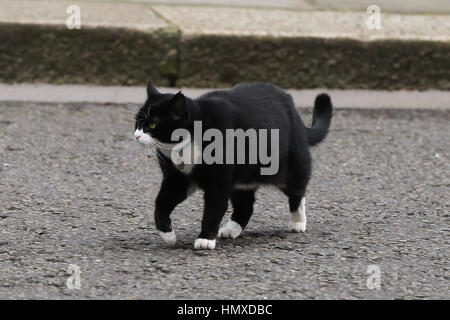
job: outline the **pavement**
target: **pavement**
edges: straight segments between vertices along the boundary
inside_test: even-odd
[[[450,91],[433,90],[421,91],[411,91],[399,90],[395,91],[371,90],[348,90],[318,88],[314,89],[291,89],[287,91],[292,97],[296,106],[301,107],[312,107],[315,97],[322,92],[328,92],[333,98],[333,108],[366,109],[435,109],[450,110]],[[119,104],[131,104],[141,105],[146,98],[146,86],[103,86],[81,85],[57,85],[41,83],[0,84],[0,101],[10,102],[14,101],[29,102],[74,103]],[[160,92],[175,93],[181,91],[188,97],[195,98],[213,89],[202,88],[168,87],[159,87]]]
[[[219,6],[257,8],[280,8],[293,10],[312,11],[365,11],[368,6],[375,4],[381,7],[384,11],[402,13],[450,13],[450,9],[446,0],[430,0],[426,1],[418,0],[409,0],[407,6],[403,0],[377,0],[376,3],[371,0],[342,0],[338,1],[330,0],[279,0],[275,1],[271,0],[124,0],[131,2],[140,2],[166,4],[191,5],[194,6]],[[110,1],[123,2],[123,0],[108,0]]]
[[[199,191],[174,211],[173,220],[179,241],[175,248],[166,247],[155,230],[152,214],[161,176],[155,157],[147,158],[140,147],[130,140],[133,130],[133,114],[126,105],[109,105],[82,103],[41,103],[16,101],[0,103],[0,299],[94,299],[253,299],[449,299],[449,251],[450,165],[449,110],[336,110],[327,140],[312,151],[314,169],[307,193],[308,226],[305,234],[285,233],[288,220],[287,198],[271,188],[258,191],[254,215],[247,229],[236,240],[219,240],[214,251],[193,251],[193,242],[199,231],[202,211],[202,195]],[[68,289],[69,267],[80,269],[80,289]],[[370,286],[371,270],[380,270],[380,289]],[[300,108],[300,113],[308,124],[311,119],[310,108]]]
[[[77,1],[81,11],[81,30],[69,30],[66,26],[70,1],[34,0],[3,0],[0,4],[0,81],[9,83],[26,82],[41,82],[65,84],[144,85],[149,79],[159,86],[206,88],[227,87],[243,81],[265,81],[275,83],[284,88],[317,88],[399,90],[450,89],[450,16],[445,1],[437,0],[424,2],[414,1],[406,7],[400,1],[380,1],[381,15],[381,29],[369,29],[366,24],[368,17],[366,2],[344,1],[338,5],[331,1],[283,1],[275,7],[266,0],[257,5],[255,1],[221,1],[216,6],[210,1],[143,1]]]

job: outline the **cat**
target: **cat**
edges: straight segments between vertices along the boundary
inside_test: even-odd
[[[194,244],[194,249],[215,249],[217,237],[234,238],[238,237],[248,223],[253,212],[256,191],[260,185],[273,185],[279,189],[288,197],[290,213],[288,232],[304,232],[306,228],[306,214],[305,191],[311,175],[311,161],[309,146],[314,146],[326,137],[331,123],[332,105],[330,97],[324,93],[316,96],[311,129],[306,127],[296,110],[291,96],[275,85],[266,83],[241,83],[230,89],[213,91],[193,99],[184,96],[181,91],[176,94],[160,93],[150,82],[147,87],[148,98],[136,115],[134,139],[139,143],[151,148],[156,153],[163,176],[160,190],[156,198],[154,215],[156,227],[163,240],[172,247],[176,242],[176,235],[172,229],[170,215],[176,206],[187,198],[197,187],[204,191],[204,209],[200,233]],[[207,151],[208,141],[192,139],[197,123],[201,123],[201,135],[210,130],[225,137],[229,129],[245,131],[252,130],[263,132],[270,130],[279,135],[265,135],[267,142],[257,135],[259,149],[265,149],[269,153],[276,153],[278,164],[276,172],[264,175],[261,170],[268,165],[261,160],[251,163],[247,160],[252,158],[250,135],[246,136],[244,150],[228,146],[222,150],[217,149],[209,154],[217,159],[225,159],[227,155],[231,155],[229,159],[234,160],[245,155],[245,162],[218,161],[211,163],[198,162],[198,156]],[[227,209],[229,199],[233,207],[231,218],[225,226],[219,229],[221,221]],[[172,156],[177,152],[189,154],[181,162]],[[185,133],[173,140],[173,134],[180,130]]]

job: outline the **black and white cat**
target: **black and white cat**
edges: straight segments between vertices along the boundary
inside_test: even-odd
[[[332,112],[331,100],[327,94],[319,94],[315,100],[312,128],[306,128],[296,110],[291,96],[274,85],[262,83],[241,83],[230,89],[210,92],[196,99],[189,99],[180,92],[176,94],[162,94],[150,82],[147,88],[148,98],[137,114],[134,137],[137,142],[150,147],[156,152],[163,175],[163,179],[155,206],[155,221],[157,230],[168,245],[175,245],[176,237],[171,225],[170,215],[176,206],[187,198],[197,187],[204,191],[204,210],[200,233],[194,244],[194,249],[214,249],[217,236],[227,238],[236,238],[247,225],[253,212],[256,189],[262,185],[274,185],[288,197],[290,210],[289,232],[304,232],[306,228],[305,192],[311,173],[311,163],[309,147],[321,142],[326,136],[331,122]],[[257,148],[252,148],[250,139],[245,140],[245,149],[234,146],[230,149],[228,145],[221,150],[217,149],[211,153],[215,158],[224,160],[211,163],[202,162],[197,159],[213,140],[219,141],[218,137],[200,140],[192,137],[196,134],[194,126],[201,123],[201,136],[210,129],[226,138],[229,129],[241,129],[241,133],[250,129],[264,132],[271,129],[279,135],[256,135],[258,141]],[[248,161],[252,156],[251,152],[256,152],[262,149],[276,157],[277,164],[276,171],[270,174],[262,174],[261,168],[267,168],[268,163],[259,159],[256,163]],[[225,226],[219,230],[220,223],[227,209],[229,199],[234,209],[231,218]],[[184,161],[175,161],[173,156],[176,152],[189,154]],[[188,134],[173,140],[173,134],[178,129],[183,129]],[[246,160],[244,163],[235,160],[244,155]]]

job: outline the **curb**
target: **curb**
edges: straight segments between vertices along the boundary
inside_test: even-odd
[[[331,96],[334,108],[339,109],[362,109],[379,110],[383,109],[422,110],[441,110],[448,113],[450,109],[450,91],[429,90],[425,91],[389,91],[357,90],[313,89],[291,89],[287,91],[292,97],[296,106],[301,108],[312,107],[315,98],[319,93],[326,92]],[[13,102],[31,102],[64,104],[69,103],[90,103],[106,105],[115,104],[122,105],[127,104],[142,105],[147,96],[145,86],[102,86],[80,85],[66,85],[36,84],[23,83],[14,85],[0,84],[0,102],[6,103]],[[181,90],[188,97],[195,98],[214,89],[198,88],[186,88],[160,87],[159,90],[164,93],[175,93]]]
[[[162,22],[156,27],[125,26],[111,22],[100,25],[88,24],[80,30],[68,30],[62,20],[33,23],[33,18],[15,23],[0,17],[0,82],[10,83],[23,82],[34,82],[109,85],[143,85],[149,80],[160,86],[201,87],[205,88],[228,87],[242,81],[260,81],[271,82],[285,88],[379,89],[386,90],[409,89],[422,90],[431,89],[450,90],[450,42],[445,34],[441,35],[447,24],[440,28],[435,38],[428,39],[422,34],[411,36],[409,28],[396,39],[382,36],[366,41],[368,33],[357,27],[353,38],[348,33],[359,16],[352,15],[350,21],[345,22],[341,32],[330,33],[334,23],[330,22],[323,28],[328,32],[321,37],[316,31],[308,33],[301,29],[290,33],[289,29],[283,29],[278,33],[255,33],[249,36],[249,31],[232,30],[225,14],[222,29],[213,29],[215,17],[209,17],[211,11],[205,11],[206,17],[197,17],[186,14],[199,8],[191,8],[121,3],[124,12],[128,6],[153,12],[154,20],[158,19]],[[243,17],[256,15],[269,16],[271,12],[257,9],[235,9],[223,8],[226,14],[233,16],[234,12],[245,13]],[[47,5],[49,9],[57,2],[45,1],[23,1],[30,5]],[[296,17],[302,13],[278,12],[273,14],[282,22],[284,15]],[[194,19],[200,19],[204,30],[188,29],[200,22]],[[114,4],[96,3],[96,10],[103,5],[113,9]],[[341,15],[329,12],[319,14],[337,17]],[[193,21],[179,21],[181,17],[187,17]],[[439,23],[447,21],[445,16],[440,16]]]

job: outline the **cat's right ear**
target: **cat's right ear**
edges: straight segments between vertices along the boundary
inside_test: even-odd
[[[156,95],[158,95],[161,93],[156,89],[157,88],[153,86],[151,82],[148,82],[147,89],[148,98],[149,97]]]

